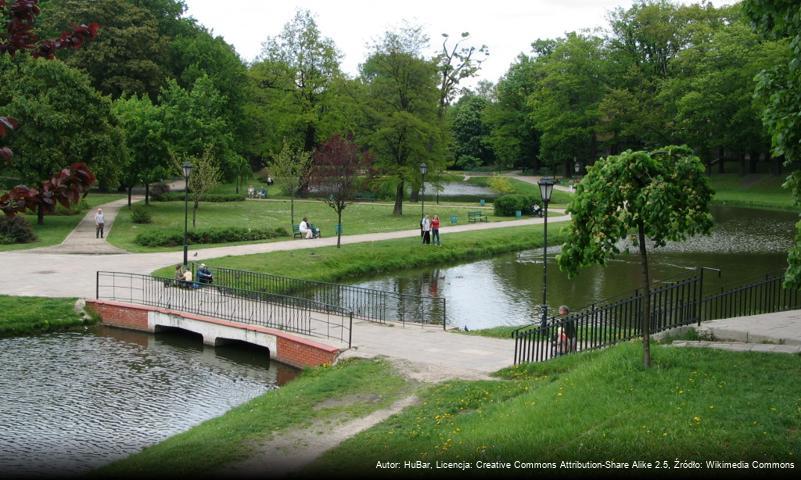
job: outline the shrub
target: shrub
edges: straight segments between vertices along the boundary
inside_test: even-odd
[[[0,216],[0,244],[28,243],[36,241],[37,237],[33,231],[31,226],[23,217],[19,216],[10,217],[4,216]]]
[[[85,212],[89,210],[89,206],[84,197],[80,199],[79,203],[71,205],[69,208],[67,208],[60,204],[56,204],[55,215],[74,215],[79,214]]]
[[[511,194],[507,195],[504,195],[494,200],[494,207],[495,215],[500,216],[514,216],[516,211],[519,210],[525,212],[529,210],[529,206],[533,203],[539,203],[538,197],[532,195]]]
[[[490,178],[488,182],[488,186],[495,191],[501,194],[507,194],[512,193],[514,189],[509,179],[506,177],[496,175]]]
[[[222,228],[188,231],[188,240],[190,244],[207,244],[261,240],[289,236],[286,228],[280,227],[273,229],[252,229],[237,227]],[[171,231],[155,230],[141,233],[136,237],[135,242],[139,245],[147,247],[170,247],[183,245],[183,231]]]
[[[132,222],[138,224],[148,224],[152,223],[152,216],[150,211],[145,205],[139,204],[134,204],[131,208],[130,213]]]
[[[154,200],[161,201],[162,197],[170,193],[170,186],[166,183],[161,182],[151,185],[150,190],[150,197]]]
[[[227,202],[246,201],[246,194],[210,194],[212,193],[204,195],[201,199],[202,202]],[[153,199],[159,201],[184,201],[184,192],[170,192]]]

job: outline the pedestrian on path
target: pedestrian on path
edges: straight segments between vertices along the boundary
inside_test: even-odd
[[[440,224],[440,219],[438,215],[434,215],[432,222],[431,221],[432,240],[435,245],[441,245],[439,232]]]
[[[562,353],[576,352],[577,336],[575,321],[574,319],[569,318],[569,308],[565,305],[561,305],[559,308],[559,314],[561,321],[561,328],[564,336],[563,341]]]
[[[96,232],[96,238],[104,238],[104,227],[105,221],[103,212],[102,208],[98,208],[95,216]]]
[[[423,244],[431,244],[430,230],[431,232],[431,221],[428,215],[423,216],[422,225],[423,236],[422,240]]]

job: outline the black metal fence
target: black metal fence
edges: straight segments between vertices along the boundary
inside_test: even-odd
[[[269,293],[252,291],[226,286],[182,282],[172,279],[127,273],[98,271],[96,281],[96,298],[157,307],[248,324],[264,326],[307,335],[340,340],[351,346],[353,313],[336,305],[326,304],[307,299]]]
[[[717,293],[704,295],[704,276],[700,271],[698,275],[676,282],[667,283],[651,290],[651,304],[650,333],[656,333],[680,326],[695,324],[699,325],[702,321],[773,312],[801,308],[801,296],[797,289],[784,289],[783,284],[783,273],[770,274],[748,283],[730,288],[723,288]],[[514,364],[547,360],[560,355],[606,347],[642,336],[642,303],[645,299],[642,293],[636,291],[632,296],[590,307],[564,318],[552,318],[544,324],[522,327],[513,332],[515,343]]]
[[[251,291],[291,295],[296,298],[310,299],[312,309],[316,304],[335,305],[352,312],[356,317],[381,323],[395,321],[415,323],[447,326],[446,313],[446,300],[442,298],[404,294],[341,284],[305,280],[264,273],[217,267],[212,267],[215,285],[229,286]]]

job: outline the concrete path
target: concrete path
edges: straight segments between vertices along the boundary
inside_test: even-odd
[[[724,342],[702,341],[675,341],[670,345],[676,347],[703,348],[707,348],[731,351],[737,351],[742,352],[747,351],[769,353],[801,354],[801,345],[781,345],[757,343]]]
[[[532,176],[514,175],[510,175],[514,178],[524,182],[537,185],[542,176]],[[569,187],[557,184],[554,185],[554,189],[570,193],[574,193],[574,190]]]
[[[127,253],[115,255],[66,254],[35,249],[0,253],[0,265],[7,281],[0,283],[0,294],[13,295],[64,297],[94,297],[96,270],[147,274],[159,268],[182,261],[182,251],[158,253]],[[336,236],[310,240],[295,240],[190,250],[190,260],[199,261],[225,256],[243,255],[336,245]],[[479,223],[444,227],[441,231],[444,241],[452,233],[539,224],[544,220],[540,218],[528,218],[519,220]],[[342,236],[342,244],[350,244],[420,236],[419,229],[400,231]],[[569,221],[569,216],[563,215],[549,218],[550,223]]]
[[[789,311],[708,321],[703,323],[697,330],[702,337],[720,341],[728,341],[752,343],[762,343],[766,342],[778,344],[795,345],[801,345],[801,309]]]
[[[96,238],[95,215],[97,209],[90,209],[78,225],[65,239],[60,245],[26,250],[27,253],[40,254],[45,253],[68,254],[88,254],[92,255],[111,254],[123,254],[125,251],[108,243],[107,239],[119,210],[127,205],[127,198],[100,205],[103,210],[105,219],[104,238],[100,239]],[[132,202],[141,200],[145,197],[133,196]]]

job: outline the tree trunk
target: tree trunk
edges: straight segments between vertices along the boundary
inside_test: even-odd
[[[764,159],[762,155],[758,152],[754,152],[750,154],[749,173],[753,174],[757,174],[757,169],[758,163]]]
[[[291,216],[291,226],[293,230],[294,228],[295,223],[294,220],[294,195],[292,195],[290,199],[291,209],[290,208]]]
[[[131,208],[132,204],[132,186],[128,186],[127,188],[128,204],[128,208]]]
[[[645,368],[649,368],[651,364],[650,345],[650,333],[651,315],[650,282],[644,228],[642,220],[638,220],[638,237],[641,260],[643,289],[644,293],[642,316],[643,355],[643,363]]]
[[[196,226],[196,213],[199,207],[199,200],[195,200],[193,204],[192,220],[192,224],[193,230]]]
[[[237,175],[236,184],[236,191],[235,189],[236,194],[239,194],[240,192],[240,186],[241,178],[241,174],[238,173]]]
[[[410,193],[410,202],[418,203],[420,200],[420,190],[413,187]]]
[[[149,207],[149,182],[146,181],[145,184],[146,192],[145,205],[148,205]]]
[[[750,163],[750,154],[746,154],[742,153],[740,155],[740,174],[741,176],[745,176],[747,172],[747,163]]]
[[[342,220],[341,222],[342,214],[342,210],[338,208],[337,214],[338,212],[338,226],[339,226],[337,230],[337,248],[340,248],[341,239],[342,225]]]
[[[402,216],[402,211],[404,188],[404,181],[400,181],[396,189],[396,193],[395,202],[393,210],[393,215],[398,216]]]
[[[718,165],[718,173],[722,174],[725,173],[724,160],[725,156],[723,148],[722,147],[718,149],[717,163]]]
[[[773,174],[779,177],[782,173],[782,158],[780,157],[774,157],[773,160]]]
[[[37,210],[37,224],[39,225],[43,225],[44,223],[44,211],[43,204],[39,203]]]

